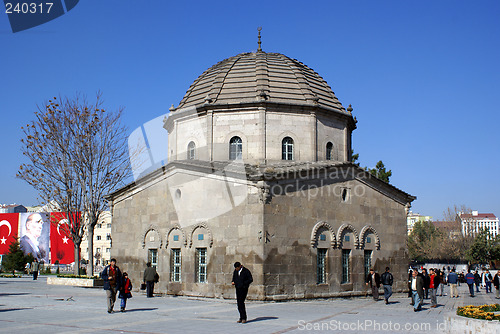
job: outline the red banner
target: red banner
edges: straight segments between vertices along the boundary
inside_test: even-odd
[[[70,223],[68,219],[66,219],[66,214],[61,212],[52,212],[50,216],[51,228],[50,238],[51,242],[51,263],[54,264],[58,260],[60,264],[69,264],[74,262],[74,244],[71,238],[69,231],[69,225]]]
[[[0,213],[0,254],[7,254],[9,251],[9,247],[12,242],[14,242],[16,237],[18,237],[19,213]]]

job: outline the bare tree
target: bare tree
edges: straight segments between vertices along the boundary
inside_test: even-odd
[[[451,222],[452,226],[451,232],[454,238],[446,241],[446,242],[443,246],[445,254],[449,253],[453,257],[459,258],[463,260],[466,259],[466,254],[473,242],[474,238],[470,231],[472,231],[474,224],[474,220],[471,209],[465,205],[454,205],[443,212],[443,217],[445,221]]]
[[[84,224],[77,213],[82,211],[83,191],[78,185],[78,179],[74,165],[74,152],[80,148],[75,139],[72,128],[76,118],[73,111],[61,108],[55,97],[43,107],[39,107],[35,114],[35,120],[23,127],[25,138],[20,141],[24,144],[21,151],[28,158],[29,162],[21,165],[17,176],[32,185],[37,191],[41,199],[46,203],[55,203],[60,211],[65,212],[69,223],[61,226],[64,233],[72,238],[75,246],[75,274],[78,274],[79,262],[79,249],[85,230]]]
[[[24,155],[28,157],[29,163],[21,165],[17,176],[26,181],[36,189],[43,200],[47,202],[55,201],[67,217],[69,223],[66,227],[75,245],[75,273],[78,273],[80,244],[86,231],[88,236],[89,275],[93,275],[93,236],[94,228],[107,206],[104,196],[119,186],[131,173],[128,153],[126,128],[120,125],[122,109],[115,112],[107,112],[102,107],[103,102],[99,91],[94,103],[90,104],[85,97],[77,96],[72,99],[62,97],[51,100],[35,112],[35,120],[23,128],[26,138],[21,141],[26,145],[22,150]],[[81,211],[82,216],[74,215]]]

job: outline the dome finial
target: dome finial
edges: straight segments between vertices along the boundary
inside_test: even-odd
[[[258,50],[256,51],[261,52],[262,52],[261,45],[261,33],[262,27],[258,27]]]

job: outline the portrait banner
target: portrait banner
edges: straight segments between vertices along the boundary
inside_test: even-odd
[[[30,254],[40,262],[49,263],[49,251],[50,227],[49,214],[44,212],[36,213],[20,213],[19,236],[20,248],[25,255]]]

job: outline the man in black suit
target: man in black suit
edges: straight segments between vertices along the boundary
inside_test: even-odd
[[[240,314],[240,319],[236,322],[241,323],[247,323],[247,316],[245,306],[245,301],[248,291],[249,286],[253,281],[251,273],[248,269],[242,266],[240,262],[236,262],[234,265],[235,269],[233,273],[232,285],[234,285],[236,289],[236,293],[238,310]]]

